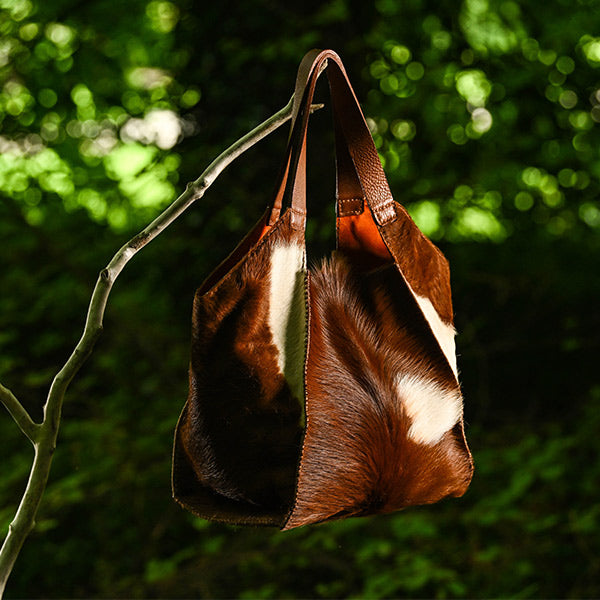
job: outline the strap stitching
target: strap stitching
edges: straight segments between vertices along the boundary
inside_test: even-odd
[[[384,225],[395,220],[397,216],[393,199],[391,199],[381,204],[374,208],[375,217],[380,225]]]
[[[346,216],[359,215],[364,212],[364,203],[365,199],[361,195],[361,197],[348,198],[344,199],[337,199],[341,209],[343,209],[344,204],[360,202],[360,203],[356,208],[352,209],[343,210],[343,214],[338,215],[342,218]]]

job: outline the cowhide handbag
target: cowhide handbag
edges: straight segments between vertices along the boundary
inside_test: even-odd
[[[180,504],[200,517],[238,524],[276,525],[284,529],[345,517],[388,512],[465,493],[474,469],[464,434],[461,393],[457,373],[448,262],[439,250],[422,234],[403,207],[392,198],[374,143],[339,56],[330,50],[313,50],[305,56],[298,71],[292,127],[277,194],[263,217],[224,263],[199,288],[194,299],[189,394],[176,428],[173,463],[173,495]],[[336,138],[337,170],[337,250],[316,266],[307,267],[305,244],[306,202],[305,180],[307,127],[316,81],[323,70],[329,77]]]

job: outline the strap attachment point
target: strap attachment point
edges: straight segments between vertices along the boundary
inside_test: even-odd
[[[337,208],[338,213],[338,217],[343,217],[353,215],[357,215],[362,213],[364,209],[364,197],[356,197],[354,198],[342,198],[338,199]]]
[[[307,214],[295,209],[293,206],[288,209],[290,213],[290,221],[292,229],[300,232],[304,232],[306,227],[306,215]]]
[[[384,203],[376,207],[373,211],[374,216],[376,221],[377,221],[378,225],[383,226],[395,220],[397,217],[395,206],[393,199],[389,199]]]

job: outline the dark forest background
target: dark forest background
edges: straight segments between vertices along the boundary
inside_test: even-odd
[[[0,0],[0,378],[39,419],[47,386],[78,340],[95,278],[117,249],[155,216],[228,145],[289,101],[299,60],[312,47],[332,47],[341,55],[369,121],[394,194],[450,259],[467,430],[477,469],[466,497],[382,517],[349,520],[281,533],[275,530],[235,528],[194,519],[171,501],[170,464],[173,429],[186,397],[191,305],[195,288],[256,221],[270,199],[287,135],[285,126],[235,162],[193,208],[130,262],[114,287],[97,349],[68,391],[57,453],[35,530],[26,543],[9,583],[7,597],[378,598],[600,597],[600,201],[600,3],[596,0],[375,0],[195,2],[191,0]],[[327,108],[312,116],[309,154],[310,241],[313,257],[329,250],[334,236],[334,180],[331,126]],[[5,411],[0,413],[0,530],[5,533],[23,491],[31,461],[31,448]],[[319,99],[328,104],[326,85],[321,86]]]

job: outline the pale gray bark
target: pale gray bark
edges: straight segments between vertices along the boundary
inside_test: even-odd
[[[286,106],[233,144],[212,162],[197,180],[188,184],[185,191],[160,215],[142,231],[126,243],[99,274],[90,302],[83,334],[70,357],[53,380],[45,403],[43,421],[39,424],[34,422],[26,410],[11,391],[0,384],[0,399],[22,431],[34,445],[34,459],[25,491],[0,552],[0,599],[5,591],[6,583],[25,540],[35,525],[35,518],[47,483],[58,434],[64,395],[72,379],[90,355],[102,329],[103,318],[108,298],[115,280],[128,262],[140,249],[155,238],[193,203],[200,198],[224,169],[236,158],[290,119],[292,111],[292,99]],[[312,109],[319,109],[322,105],[314,105]]]

